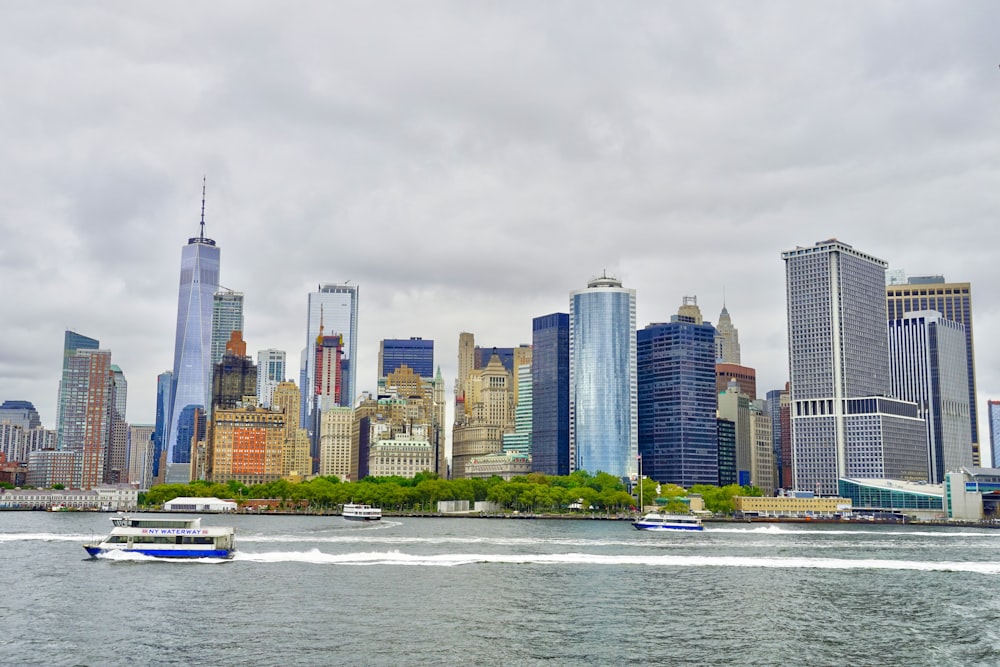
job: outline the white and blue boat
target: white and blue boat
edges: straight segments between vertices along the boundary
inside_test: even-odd
[[[698,531],[705,530],[700,517],[694,515],[678,514],[663,514],[655,512],[651,512],[631,524],[638,530],[653,531]]]
[[[235,529],[231,527],[201,527],[200,518],[181,518],[135,517],[122,515],[111,518],[113,525],[112,533],[101,542],[84,545],[85,550],[93,557],[114,552],[136,553],[161,558],[216,558],[231,559],[235,553]]]

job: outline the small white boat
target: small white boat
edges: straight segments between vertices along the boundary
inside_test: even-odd
[[[84,545],[85,550],[93,557],[115,551],[130,552],[163,558],[232,558],[235,553],[235,529],[231,527],[201,527],[199,519],[146,517],[141,518],[122,515],[110,518],[114,526],[110,535],[99,543]]]
[[[382,518],[381,509],[369,505],[348,503],[344,505],[342,515],[344,519],[352,521],[377,521]]]
[[[631,524],[638,530],[655,531],[698,531],[705,530],[700,517],[694,515],[678,514],[662,514],[652,511]]]

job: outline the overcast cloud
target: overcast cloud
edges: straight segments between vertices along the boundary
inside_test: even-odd
[[[222,248],[222,283],[246,294],[246,338],[250,352],[270,347],[286,350],[294,378],[305,337],[306,294],[321,282],[353,281],[360,285],[358,384],[374,390],[379,339],[415,336],[434,339],[437,364],[453,387],[459,331],[472,331],[481,345],[511,346],[531,342],[531,317],[568,309],[568,294],[605,270],[637,290],[639,326],[670,318],[685,296],[696,296],[706,319],[715,323],[724,299],[740,334],[744,363],[758,368],[758,392],[783,386],[788,372],[782,251],[835,236],[906,271],[973,283],[979,403],[1000,395],[1000,353],[992,342],[1000,329],[1000,70],[996,36],[1000,6],[991,2],[717,3],[671,2],[237,2],[227,3],[5,3],[0,6],[0,270],[4,307],[0,319],[0,399],[30,399],[53,427],[64,329],[99,338],[129,379],[129,421],[153,422],[156,374],[172,367],[180,249],[197,231],[203,173],[208,178],[207,232]]]

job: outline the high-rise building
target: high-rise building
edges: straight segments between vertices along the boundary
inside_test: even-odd
[[[774,454],[776,473],[775,483],[781,488],[788,489],[792,488],[791,467],[790,437],[788,421],[789,392],[787,387],[783,390],[772,390],[767,392],[766,406],[772,425],[772,443]]]
[[[838,493],[838,478],[882,478],[912,480],[927,479],[926,435],[923,420],[918,417],[916,404],[889,398],[891,388],[885,301],[885,261],[833,239],[781,253],[786,271],[793,463],[796,488],[831,495]]]
[[[213,367],[221,361],[233,331],[244,332],[244,293],[225,289],[214,292],[212,306],[211,363]]]
[[[8,422],[21,427],[26,430],[37,428],[41,426],[40,416],[32,403],[28,401],[18,400],[5,400],[0,406],[0,423]]]
[[[209,472],[207,476],[210,481],[223,483],[234,480],[247,485],[263,484],[282,478],[284,460],[283,453],[285,430],[284,413],[280,411],[262,410],[251,407],[219,408],[212,412],[212,436]]]
[[[220,285],[220,249],[212,239],[205,237],[204,204],[204,184],[199,236],[189,238],[187,245],[182,248],[174,358],[172,393],[170,404],[171,414],[166,442],[168,468],[165,481],[185,483],[190,480],[190,443],[181,438],[181,415],[193,415],[195,407],[203,412],[210,405],[212,376],[211,349],[213,307],[214,295]],[[184,429],[186,433],[191,431],[185,424]]]
[[[78,452],[80,469],[79,488],[89,489],[104,482],[105,462],[110,444],[114,394],[111,367],[111,352],[106,350],[78,349],[68,361],[61,392],[64,401],[60,408],[64,428],[61,437],[62,449]]]
[[[95,350],[99,348],[99,341],[75,332],[66,330],[64,336],[62,375],[59,386],[59,394],[56,407],[57,448],[63,449],[63,433],[66,428],[62,408],[66,400],[65,393],[68,389],[65,385],[67,372],[70,359],[76,355],[77,350]]]
[[[902,319],[906,313],[932,310],[941,313],[946,320],[961,323],[964,327],[966,343],[966,363],[968,374],[968,402],[970,410],[970,422],[973,465],[981,464],[973,333],[971,284],[967,282],[945,282],[944,276],[919,276],[908,278],[905,284],[891,284],[886,286],[888,320]]]
[[[996,400],[989,400],[987,405],[989,422],[992,462],[991,463],[993,467],[997,467],[1000,462],[1000,401]]]
[[[461,332],[459,335],[458,354],[458,371],[456,381],[456,404],[460,403],[464,403],[466,392],[466,384],[471,373],[475,368],[475,351],[474,334],[467,332]],[[456,406],[456,419],[458,419],[459,411]]]
[[[737,329],[733,326],[731,318],[725,304],[720,314],[716,328],[715,348],[716,352],[716,364],[733,364],[739,366],[741,362],[740,347]]]
[[[126,482],[137,485],[139,489],[149,489],[152,483],[152,473],[154,461],[154,445],[153,436],[155,429],[154,425],[133,424],[129,426],[128,449],[128,470]]]
[[[946,473],[972,466],[971,432],[969,426],[968,370],[966,364],[966,338],[963,325],[946,319],[935,311],[909,312],[901,318],[888,321],[889,345],[892,361],[892,395],[898,398],[916,403],[926,423],[928,433],[930,481],[943,484]]]
[[[301,401],[298,387],[292,382],[281,382],[276,386],[272,395],[271,410],[282,412],[285,416],[285,427],[283,457],[283,476],[299,477],[307,475],[312,469],[312,460],[310,454],[310,443],[307,429],[301,428],[298,420]]]
[[[754,484],[753,473],[754,434],[750,411],[751,402],[748,396],[742,393],[738,385],[733,381],[726,390],[717,396],[718,416],[723,419],[732,421],[734,425],[736,482],[740,486]]]
[[[354,466],[352,459],[352,434],[354,418],[354,408],[347,406],[331,406],[321,412],[319,466],[319,474],[323,476],[335,476],[343,480],[349,480]]]
[[[716,377],[716,392],[719,393],[726,391],[731,381],[735,381],[740,388],[741,393],[745,394],[752,400],[756,400],[756,370],[750,367],[729,363],[717,363],[715,367]]]
[[[766,401],[759,399],[751,400],[749,413],[750,421],[751,453],[751,484],[762,490],[765,496],[773,496],[776,488],[772,425],[771,417],[766,410]]]
[[[461,419],[456,413],[456,423],[453,430],[452,463],[452,473],[455,478],[466,478],[466,464],[474,458],[499,452],[503,444],[503,434],[513,429],[512,395],[510,389],[510,374],[503,366],[498,355],[494,355],[484,369],[472,371],[466,390],[466,408],[467,416]]]
[[[694,297],[685,297],[682,307],[669,323],[651,324],[637,332],[638,442],[645,475],[657,481],[689,487],[694,484],[716,484],[719,478],[718,430],[716,416],[715,363],[715,327],[703,320]]]
[[[402,365],[408,365],[416,374],[428,379],[432,379],[434,372],[434,341],[415,337],[408,339],[386,339],[381,341],[379,351],[379,377],[385,377],[396,370]]]
[[[286,380],[286,354],[283,350],[269,349],[258,351],[257,362],[257,395],[258,403],[261,407],[270,408],[272,404],[273,394],[277,386]],[[295,422],[299,423],[297,416]],[[296,411],[300,411],[297,406]]]
[[[305,366],[306,380],[301,387],[316,387],[316,340],[319,336],[321,323],[328,336],[340,335],[343,339],[343,350],[341,358],[341,381],[340,394],[336,399],[336,405],[353,407],[357,386],[355,360],[357,356],[358,334],[358,285],[321,284],[315,292],[309,292],[309,303],[306,315],[306,352],[307,358]],[[312,424],[313,404],[314,395],[311,390],[302,392],[305,405],[305,413],[300,420],[302,424]]]
[[[569,436],[569,315],[565,313],[554,313],[533,319],[531,379],[532,389],[532,470],[543,474],[564,476],[570,473]]]
[[[250,395],[256,399],[257,377],[257,368],[250,357],[246,355],[246,344],[239,329],[231,332],[223,357],[214,367],[213,372],[211,407],[234,408],[243,404]]]
[[[603,275],[590,281],[585,289],[573,291],[570,295],[570,443],[573,468],[594,473],[602,471],[617,477],[631,479],[637,476],[638,438],[636,337],[636,291],[622,287],[622,283],[615,278]]]
[[[737,483],[736,456],[736,427],[735,422],[717,417],[718,459],[718,471],[719,475],[717,485],[721,487]]]
[[[532,443],[531,438],[532,432],[533,388],[531,382],[532,364],[529,358],[528,363],[517,366],[519,378],[517,396],[514,411],[514,431],[503,434],[503,452],[508,454],[515,453],[525,455],[532,455]]]
[[[161,463],[166,464],[166,440],[171,414],[170,402],[173,394],[173,374],[169,370],[157,375],[157,382],[155,428],[153,436],[154,451],[153,456],[153,480],[162,480],[165,469],[161,471]]]
[[[111,415],[109,443],[103,476],[103,482],[110,484],[128,483],[128,425],[126,421],[127,383],[123,372],[118,366],[113,364],[110,368],[111,372],[111,402],[112,410]]]

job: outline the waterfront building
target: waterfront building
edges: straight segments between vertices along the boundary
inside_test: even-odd
[[[702,319],[695,297],[685,297],[677,315],[672,316],[670,322],[651,324],[637,332],[638,447],[642,457],[643,473],[655,481],[689,487],[694,484],[716,484],[719,478],[718,428],[716,420],[715,362],[715,327]]]
[[[69,400],[65,393],[70,390],[66,383],[70,358],[75,357],[77,350],[98,350],[100,341],[66,329],[64,335],[62,373],[59,385],[59,393],[56,408],[57,447],[61,449],[63,445],[63,434],[66,429],[65,418],[63,414],[63,406]]]
[[[192,429],[181,423],[182,415],[192,415],[195,408],[203,411],[210,405],[212,374],[211,349],[213,300],[220,283],[220,250],[215,241],[205,236],[205,192],[203,183],[202,211],[199,236],[188,239],[187,245],[182,248],[174,357],[172,392],[170,403],[171,414],[166,439],[168,469],[165,476],[167,483],[185,483],[190,481],[191,445],[182,438]]]
[[[944,491],[942,485],[893,479],[875,478],[840,478],[839,483],[839,497],[850,499],[854,515],[900,514],[927,520],[940,520],[946,518],[946,511],[944,507]]]
[[[636,291],[625,287],[615,278],[604,275],[589,282],[586,288],[570,292],[570,442],[573,469],[595,473],[601,471],[620,478],[634,479],[637,475],[638,437],[636,318]]]
[[[942,484],[946,472],[973,466],[972,456],[966,346],[966,338],[963,325],[946,319],[937,311],[909,312],[902,317],[888,322],[889,347],[892,361],[892,396],[917,404],[927,427],[930,481]]]
[[[749,411],[751,448],[751,484],[762,490],[765,496],[772,496],[776,488],[774,454],[772,435],[772,423],[770,415],[766,412],[766,402],[759,399],[750,401]]]
[[[533,471],[556,476],[567,476],[570,470],[569,427],[569,315],[565,313],[554,313],[533,319],[532,358],[531,371],[532,401],[531,462]]]
[[[411,433],[398,433],[390,437],[381,439],[371,445],[369,456],[369,474],[375,477],[396,476],[411,478],[421,472],[432,471],[435,465],[435,455],[433,447],[427,438],[426,428],[422,426],[415,426]]]
[[[156,425],[131,424],[129,428],[127,464],[127,476],[125,482],[135,485],[140,489],[148,489],[152,485],[154,457],[155,451],[153,437]]]
[[[756,400],[756,369],[737,364],[725,363],[717,363],[715,367],[716,377],[716,394],[725,392],[731,381],[735,381],[738,385],[741,392],[752,400]]]
[[[753,461],[754,445],[750,411],[751,399],[741,392],[739,387],[735,382],[731,382],[725,391],[717,395],[717,413],[719,417],[733,422],[735,433],[735,455],[736,483],[742,486],[751,484],[753,480]]]
[[[946,473],[944,484],[944,498],[948,519],[967,521],[989,521],[995,524],[1000,517],[1000,468],[967,467]]]
[[[797,496],[765,496],[761,497],[737,496],[733,498],[736,517],[755,518],[836,518],[851,514],[852,502],[850,498],[837,497]]]
[[[286,352],[272,348],[258,351],[257,360],[257,397],[258,403],[261,407],[270,408],[272,403],[273,394],[277,386],[286,380]]]
[[[109,440],[103,475],[103,483],[108,484],[128,483],[127,463],[128,459],[128,425],[126,421],[127,389],[127,383],[123,371],[116,365],[112,364],[110,368],[111,376],[111,416]]]
[[[887,320],[901,320],[906,313],[931,310],[939,312],[945,319],[963,324],[966,341],[966,364],[968,372],[968,401],[970,413],[970,426],[973,462],[976,466],[981,465],[980,443],[975,366],[971,285],[967,282],[946,282],[944,276],[910,276],[905,283],[890,284],[885,287],[887,302]]]
[[[212,434],[207,479],[214,482],[223,483],[233,480],[249,486],[279,480],[283,473],[283,447],[285,431],[284,413],[250,407],[228,408],[216,407],[211,416]]]
[[[404,364],[411,368],[416,374],[429,379],[433,377],[434,371],[434,340],[425,340],[419,337],[412,337],[408,339],[383,339],[380,344],[378,361],[379,371],[379,377],[384,377],[395,371]]]
[[[104,482],[105,464],[110,444],[114,394],[111,367],[111,352],[107,350],[79,349],[67,361],[66,371],[63,377],[62,405],[60,409],[64,429],[61,435],[61,449],[79,452],[80,475],[78,488],[88,489]]]
[[[718,478],[717,485],[721,487],[736,484],[738,480],[736,464],[736,424],[733,420],[716,418],[717,432],[718,462]]]
[[[306,344],[303,382],[299,385],[303,388],[303,405],[299,422],[309,428],[314,439],[314,446],[318,447],[318,434],[315,430],[316,423],[314,414],[316,407],[314,390],[317,381],[316,344],[319,337],[321,324],[329,336],[338,335],[342,336],[342,355],[340,363],[341,387],[336,399],[336,405],[353,406],[357,391],[356,376],[358,309],[359,286],[355,285],[326,283],[318,285],[317,291],[308,294]]]
[[[783,252],[786,273],[793,464],[795,488],[827,495],[837,494],[837,480],[843,477],[864,478],[927,479],[926,433],[915,404],[888,398],[891,388],[885,301],[885,261],[833,239]]]
[[[244,293],[223,288],[213,294],[212,308],[211,341],[211,363],[213,367],[221,362],[233,331],[244,332]]]
[[[38,428],[41,426],[40,416],[31,402],[20,400],[5,400],[0,406],[0,424],[7,423],[17,425],[26,430]]]
[[[233,408],[245,403],[250,396],[256,401],[257,377],[257,367],[246,353],[246,344],[239,329],[231,332],[222,358],[213,368],[211,408]]]
[[[84,454],[78,449],[65,449],[61,450],[41,450],[30,453],[28,457],[28,469],[26,477],[26,484],[33,487],[47,489],[55,485],[61,485],[67,489],[81,489],[81,462]]]
[[[992,463],[995,468],[1000,464],[1000,401],[996,400],[989,400],[987,405],[989,422]]]
[[[738,330],[734,327],[729,312],[724,304],[716,328],[715,348],[716,364],[730,364],[738,366],[741,364],[740,346],[738,336]]]
[[[435,463],[431,470],[443,478],[447,478],[448,470],[445,448],[445,385],[439,368],[433,378],[426,378],[417,374],[408,366],[403,364],[383,378],[379,379],[377,400],[392,399],[392,405],[401,407],[390,412],[388,416],[391,425],[392,433],[402,433],[412,426],[418,425],[423,428],[434,452]],[[358,453],[359,441],[352,436],[352,452]],[[361,418],[362,412],[356,412],[356,419]],[[365,461],[356,461],[361,466]]]
[[[354,465],[352,453],[352,432],[354,420],[354,408],[347,406],[331,406],[321,412],[319,466],[319,474],[323,476],[336,476],[343,480],[350,480],[352,469]]]

